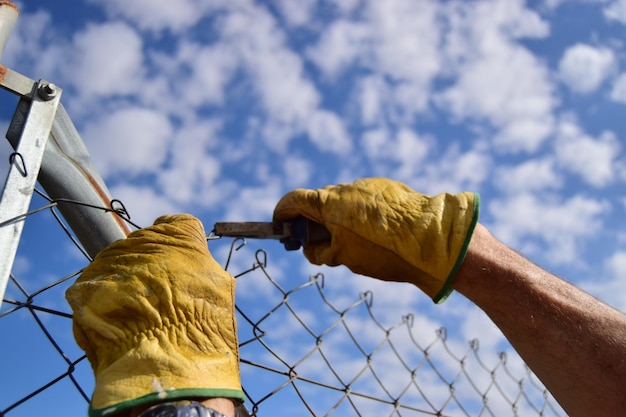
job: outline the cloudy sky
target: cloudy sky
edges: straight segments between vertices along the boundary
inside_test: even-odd
[[[64,89],[62,100],[114,197],[123,201],[134,221],[145,226],[160,214],[187,211],[201,218],[209,230],[215,221],[268,221],[279,196],[296,187],[314,188],[370,176],[384,176],[399,180],[424,193],[475,191],[482,195],[481,221],[503,241],[541,265],[626,312],[626,164],[624,160],[626,93],[626,0],[465,1],[341,0],[214,0],[89,0],[57,1],[32,0],[19,2],[22,13],[1,63],[32,78],[52,81]],[[260,245],[272,253],[271,272],[279,280],[303,280],[321,270],[326,274],[326,292],[340,299],[371,289],[375,295],[375,311],[389,323],[412,311],[431,328],[448,327],[448,336],[462,344],[480,335],[485,349],[501,349],[501,337],[480,311],[457,294],[438,307],[415,289],[353,276],[344,270],[312,267],[298,254],[284,252],[276,243]],[[243,285],[237,297],[252,303],[258,288]]]

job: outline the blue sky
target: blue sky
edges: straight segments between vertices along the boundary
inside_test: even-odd
[[[626,0],[469,1],[281,0],[167,1],[86,0],[82,1],[18,1],[22,13],[1,63],[32,78],[52,81],[64,89],[63,101],[114,197],[122,200],[135,222],[146,226],[161,213],[190,212],[201,218],[209,230],[215,221],[268,221],[279,196],[296,187],[314,188],[370,176],[392,177],[426,193],[476,191],[482,195],[481,221],[502,240],[541,265],[585,289],[624,312],[626,308],[626,165],[624,155],[626,88]],[[260,243],[272,254],[271,271],[275,279],[297,283],[320,270],[326,274],[326,292],[340,300],[370,289],[376,294],[375,311],[390,324],[409,311],[417,314],[429,330],[446,325],[450,339],[461,344],[480,335],[482,349],[495,355],[504,345],[500,335],[481,312],[457,294],[438,307],[415,289],[353,276],[343,269],[313,267],[297,254],[283,252],[276,243]],[[258,287],[240,284],[240,302],[254,303]],[[18,261],[38,269],[26,254]],[[214,249],[223,259],[226,248]],[[9,110],[0,123],[8,124]]]

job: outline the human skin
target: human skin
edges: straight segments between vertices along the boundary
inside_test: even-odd
[[[585,292],[537,266],[499,241],[483,225],[478,224],[475,229],[464,261],[453,283],[454,289],[465,296],[485,312],[500,329],[527,364],[571,417],[596,415],[611,416],[623,415],[626,408],[626,396],[623,391],[626,386],[626,315],[603,303]],[[230,417],[234,417],[235,409],[231,400],[220,398],[203,400],[204,404]],[[144,409],[135,409],[129,417],[135,417]]]
[[[542,269],[500,242],[480,223],[474,232],[466,258],[452,286],[483,310],[500,329],[523,359],[569,415],[585,417],[594,415],[613,416],[624,415],[626,408],[626,315],[616,310],[576,287]]]

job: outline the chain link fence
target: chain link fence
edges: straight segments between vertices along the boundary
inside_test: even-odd
[[[376,318],[375,293],[368,291],[355,295],[351,303],[331,301],[332,294],[325,291],[326,276],[273,278],[272,268],[268,266],[268,252],[243,241],[222,239],[208,243],[211,249],[238,281],[237,305],[243,386],[248,399],[246,404],[252,415],[337,416],[383,415],[396,416],[559,416],[566,415],[537,379],[515,354],[502,352],[497,358],[482,356],[478,339],[464,345],[449,342],[445,327],[431,333],[420,329],[416,315],[398,312],[398,322],[392,325],[384,325]],[[3,336],[0,351],[2,371],[0,375],[0,416],[28,416],[44,414],[51,416],[85,415],[93,380],[89,363],[74,342],[71,331],[71,315],[63,294],[90,260],[57,210],[57,203],[38,190],[26,218],[23,235],[0,311],[0,330]]]
[[[378,319],[373,291],[354,294],[349,301],[325,288],[326,277],[322,273],[307,277],[286,273],[283,262],[269,263],[270,252],[239,240],[210,240],[210,249],[237,280],[237,301],[242,381],[247,398],[246,405],[253,416],[287,415],[300,416],[356,416],[367,415],[418,416],[563,416],[564,412],[511,348],[495,357],[481,352],[479,341],[451,342],[444,327],[436,331],[424,329],[418,313],[397,312],[398,321],[391,325]],[[43,184],[69,186],[60,193],[81,196],[77,199],[55,199],[36,188],[27,211],[28,201],[9,215],[5,207],[15,202],[2,200],[0,206],[0,237],[13,245],[20,237],[14,262],[7,258],[0,265],[9,275],[0,310],[0,416],[85,416],[94,381],[90,365],[72,337],[71,313],[63,295],[89,261],[97,245],[112,239],[81,216],[67,216],[86,207],[100,216],[103,211],[116,213],[111,218],[121,226],[134,225],[120,200],[111,201],[108,208],[96,205],[85,195],[100,186],[97,198],[106,194],[94,171],[91,176],[72,182],[67,180],[68,170],[56,167],[84,168],[87,156],[78,135],[59,103],[60,90],[52,84],[35,82],[0,65],[0,83],[22,99],[0,97],[2,111],[16,109],[13,120],[21,133],[30,128],[27,140],[38,139],[50,133],[55,146],[48,153],[70,164],[44,164],[46,175],[38,175]],[[5,142],[0,145],[0,175],[23,180],[30,186],[5,186],[16,199],[28,196],[39,169],[26,169],[32,155],[19,153]],[[17,14],[11,2],[0,2],[0,55]],[[15,148],[18,140],[16,127],[2,120],[11,120],[11,114],[1,114],[0,125]],[[90,184],[85,192],[77,186]]]

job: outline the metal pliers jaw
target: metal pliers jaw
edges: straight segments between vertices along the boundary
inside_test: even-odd
[[[300,216],[287,222],[276,221],[272,222],[221,222],[215,223],[213,230],[208,237],[231,237],[261,239],[271,239],[278,240],[284,245],[285,249],[290,251],[297,250],[308,245],[310,243],[328,241],[331,239],[331,233],[322,225],[312,221],[302,216]]]

